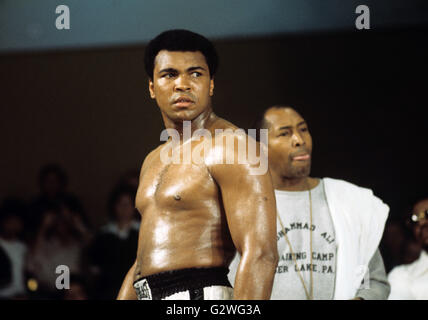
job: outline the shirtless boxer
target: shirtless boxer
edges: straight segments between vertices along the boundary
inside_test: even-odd
[[[278,258],[276,239],[276,203],[271,179],[269,173],[255,175],[249,173],[254,164],[238,162],[237,141],[243,137],[230,132],[223,135],[233,137],[232,152],[236,155],[232,164],[223,159],[230,145],[217,145],[203,154],[204,161],[198,164],[174,163],[165,164],[160,158],[166,148],[177,148],[182,155],[185,144],[190,144],[192,150],[206,138],[196,141],[184,140],[183,121],[191,121],[191,131],[204,128],[214,136],[216,129],[238,129],[234,125],[214,114],[211,103],[214,89],[214,76],[217,64],[217,55],[211,42],[202,36],[185,30],[173,30],[162,33],[148,44],[145,54],[145,65],[149,78],[149,89],[151,98],[155,99],[159,107],[167,130],[179,132],[180,139],[178,146],[171,147],[171,138],[150,153],[143,162],[136,199],[136,206],[142,216],[136,261],[127,274],[118,295],[118,299],[232,299],[269,299]],[[236,250],[242,255],[233,290],[227,278],[228,268]],[[219,158],[225,161],[212,161]]]

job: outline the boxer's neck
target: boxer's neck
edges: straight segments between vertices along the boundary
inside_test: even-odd
[[[201,129],[205,129],[210,130],[211,124],[218,118],[213,112],[211,107],[209,107],[197,117],[190,121],[189,119],[190,124],[190,128],[191,135],[192,137],[195,130]],[[176,121],[164,117],[165,126],[167,130],[176,130],[179,134],[182,140],[184,132],[185,129],[184,120]],[[189,128],[185,128],[188,130]]]

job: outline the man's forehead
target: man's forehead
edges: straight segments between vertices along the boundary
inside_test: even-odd
[[[287,107],[282,107],[278,108],[274,107],[267,110],[265,114],[265,120],[273,126],[274,128],[278,128],[286,126],[294,126],[300,123],[305,121],[294,109]]]
[[[181,65],[188,65],[197,66],[194,64],[198,64],[200,66],[207,66],[206,60],[204,55],[199,51],[174,51],[162,50],[155,56],[155,67],[161,68],[178,66]]]

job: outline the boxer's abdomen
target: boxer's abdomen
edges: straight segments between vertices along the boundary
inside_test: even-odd
[[[174,214],[170,214],[162,219],[158,218],[145,217],[141,225],[141,231],[142,237],[139,250],[139,260],[141,260],[141,266],[140,275],[144,276],[164,271],[195,267],[203,267],[228,266],[234,254],[234,247],[229,237],[224,235],[222,224],[210,219],[205,213],[187,212],[178,211],[179,218],[174,218]]]

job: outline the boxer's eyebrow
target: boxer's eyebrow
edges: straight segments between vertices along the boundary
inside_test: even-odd
[[[161,70],[157,73],[160,74],[165,72],[172,73],[178,73],[178,70],[173,68],[166,68]],[[200,66],[192,66],[187,69],[187,72],[190,72],[195,71],[200,69],[204,71],[206,71],[206,69]]]
[[[189,72],[194,71],[200,69],[204,70],[205,72],[206,70],[206,69],[200,66],[193,66],[195,67],[191,67],[186,70]]]
[[[179,72],[175,69],[173,68],[166,68],[161,70],[157,73],[160,74],[164,72],[168,72],[175,73]]]

